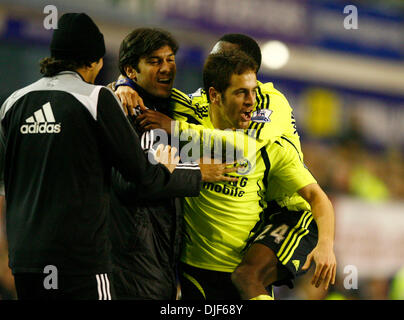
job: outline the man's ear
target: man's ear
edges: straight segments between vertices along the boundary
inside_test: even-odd
[[[217,91],[214,87],[210,87],[209,90],[209,98],[211,103],[218,103],[220,98],[220,92]]]
[[[128,65],[127,67],[126,65],[124,69],[126,73],[129,78],[136,81],[137,71],[133,67]]]
[[[91,63],[89,67],[86,68],[92,70],[97,68],[101,62],[103,65],[103,58],[101,58],[97,61],[95,61]]]

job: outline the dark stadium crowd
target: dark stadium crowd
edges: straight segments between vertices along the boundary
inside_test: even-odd
[[[330,196],[341,195],[350,195],[371,201],[383,201],[395,199],[404,199],[404,158],[403,153],[396,149],[388,149],[381,151],[370,150],[357,143],[344,143],[332,145],[320,143],[312,141],[303,143],[303,150],[305,157],[305,162],[319,182],[327,191]]]

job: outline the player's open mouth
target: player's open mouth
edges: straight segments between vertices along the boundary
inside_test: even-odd
[[[157,82],[160,84],[166,85],[170,85],[172,81],[172,78],[160,78],[162,79],[157,79]]]
[[[251,121],[251,116],[252,110],[250,111],[248,111],[241,113],[241,116],[244,121]]]

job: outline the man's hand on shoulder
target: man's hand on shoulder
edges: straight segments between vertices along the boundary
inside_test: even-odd
[[[116,89],[115,93],[120,100],[123,106],[126,115],[130,114],[131,115],[135,115],[134,110],[138,105],[142,111],[148,110],[146,106],[144,104],[143,100],[135,90],[128,86],[122,85]]]
[[[145,131],[153,129],[160,129],[164,130],[169,134],[171,134],[172,128],[172,122],[175,121],[166,115],[160,112],[148,109],[144,111],[139,115],[136,120],[137,125],[143,130]]]
[[[211,159],[201,158],[199,164],[201,171],[202,177],[202,181],[207,182],[237,182],[239,177],[229,176],[226,174],[230,173],[235,172],[239,169],[235,164],[237,163],[220,163],[218,164],[212,163]]]

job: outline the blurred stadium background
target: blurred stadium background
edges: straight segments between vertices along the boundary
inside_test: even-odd
[[[134,28],[142,26],[155,26],[168,29],[178,40],[181,46],[177,56],[177,68],[176,87],[190,94],[202,85],[201,73],[204,59],[217,39],[226,32],[246,33],[259,41],[264,54],[264,61],[259,74],[260,81],[270,81],[286,96],[294,110],[298,130],[301,136],[306,163],[332,200],[336,211],[336,239],[335,248],[338,261],[338,283],[327,292],[309,285],[310,274],[299,279],[295,289],[275,288],[278,299],[404,299],[404,246],[404,0],[345,1],[305,0],[55,0],[51,2],[38,0],[0,0],[0,103],[13,91],[40,78],[38,60],[49,55],[48,46],[52,32],[44,28],[44,6],[51,4],[57,7],[59,17],[66,12],[86,12],[95,20],[104,34],[107,46],[105,66],[97,80],[98,84],[106,84],[118,77],[117,55],[121,39]],[[15,299],[13,280],[8,268],[4,224],[0,231],[0,299]],[[344,19],[349,15],[343,13],[345,5],[354,5],[358,11],[358,29],[344,29]]]

